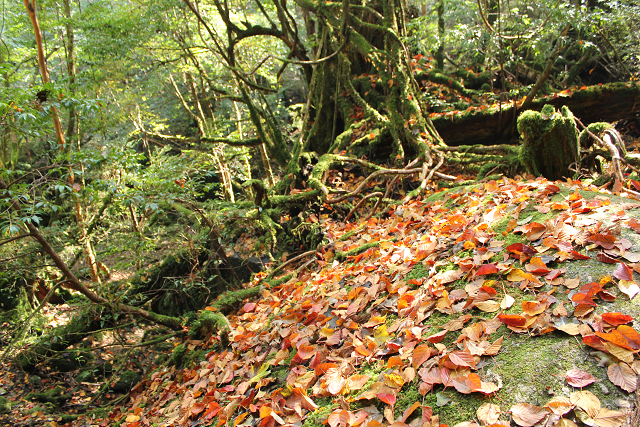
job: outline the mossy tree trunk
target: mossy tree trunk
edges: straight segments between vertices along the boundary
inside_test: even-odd
[[[537,176],[541,175],[551,180],[557,180],[568,177],[573,176],[580,167],[580,149],[577,129],[571,111],[565,106],[558,113],[550,104],[543,108],[541,112],[527,111],[518,118],[518,130],[523,138],[520,153],[520,161],[527,171]]]
[[[237,85],[235,95],[248,109],[254,133],[286,175],[275,191],[283,193],[301,176],[302,158],[308,159],[311,151],[317,156],[329,153],[347,152],[347,156],[359,157],[364,153],[378,153],[399,167],[415,157],[423,160],[427,168],[437,165],[442,157],[436,150],[442,142],[428,117],[427,107],[420,93],[420,88],[412,74],[411,58],[401,39],[406,35],[404,0],[381,0],[365,5],[347,0],[330,3],[313,0],[296,0],[297,5],[304,10],[307,38],[315,38],[316,44],[308,49],[303,28],[299,28],[292,11],[283,2],[274,1],[271,6],[277,13],[270,15],[261,0],[255,0],[256,6],[270,22],[269,26],[253,25],[246,22],[237,22],[227,2],[213,0],[217,12],[226,27],[226,41],[209,28],[210,20],[188,0],[184,0],[212,40],[213,51],[234,75]],[[236,59],[236,48],[252,37],[271,37],[283,43],[289,51],[277,76],[288,66],[300,66],[309,90],[307,107],[303,113],[303,127],[300,136],[292,137],[284,134],[264,95],[274,89],[256,84],[255,71],[243,71]]]

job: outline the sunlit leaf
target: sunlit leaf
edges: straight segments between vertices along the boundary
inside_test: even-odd
[[[586,372],[576,368],[566,371],[565,378],[569,385],[580,388],[585,387],[599,380]]]
[[[637,376],[630,366],[622,362],[610,364],[607,370],[607,374],[612,383],[620,387],[624,390],[629,393],[636,391],[637,387]]]
[[[549,414],[547,410],[534,405],[523,403],[519,403],[511,407],[511,412],[513,419],[515,423],[522,427],[531,427],[536,424]]]

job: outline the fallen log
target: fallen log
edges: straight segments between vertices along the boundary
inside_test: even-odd
[[[592,86],[566,91],[532,101],[531,110],[540,111],[544,105],[551,104],[558,110],[563,106],[567,106],[585,125],[595,122],[611,122],[632,117],[640,111],[640,85],[629,83],[612,83]],[[439,133],[447,145],[452,146],[481,144],[486,145],[514,142],[519,138],[515,126],[515,120],[522,111],[514,110],[514,103],[510,102],[482,110],[476,107],[458,113],[432,114],[431,120]]]

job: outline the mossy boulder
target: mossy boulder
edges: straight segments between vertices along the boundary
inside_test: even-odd
[[[0,414],[4,414],[9,413],[11,409],[11,405],[9,400],[5,397],[0,396]]]
[[[65,393],[65,389],[60,386],[56,386],[44,392],[34,392],[30,393],[25,397],[29,400],[36,401],[43,403],[52,403],[50,404],[58,405],[70,399],[70,396]]]
[[[89,351],[82,349],[69,349],[60,353],[55,357],[50,360],[48,364],[55,370],[59,372],[68,372],[77,370],[86,366],[95,360],[95,356]]]
[[[138,373],[133,371],[125,371],[118,380],[114,382],[111,388],[114,392],[126,392],[130,390],[134,386],[142,380],[142,376]]]
[[[526,111],[518,118],[517,127],[522,138],[522,142],[519,156],[520,162],[528,172],[537,176],[541,175],[551,180],[557,180],[574,175],[574,170],[580,167],[580,147],[578,141],[578,132],[571,111],[564,105],[558,113],[552,105],[545,105],[541,112],[531,111]]]

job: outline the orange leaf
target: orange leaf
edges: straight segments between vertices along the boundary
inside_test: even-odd
[[[433,349],[426,344],[422,344],[418,346],[413,350],[412,359],[412,365],[414,369],[418,369],[421,365],[433,355],[432,350],[437,353],[436,349]]]
[[[196,402],[191,408],[191,413],[194,415],[196,415],[200,413],[204,410],[206,406],[204,403],[200,402]]]
[[[614,248],[614,244],[616,240],[615,236],[609,233],[597,233],[587,238],[587,241],[595,244],[609,250]]]
[[[326,373],[329,369],[333,368],[337,368],[339,366],[335,363],[334,363],[328,362],[330,363],[322,363],[318,364],[315,368],[315,375],[319,377],[320,376]]]
[[[299,357],[303,360],[305,360],[309,359],[314,356],[317,351],[316,347],[312,345],[306,345],[302,344],[298,349],[297,356]]]
[[[609,333],[596,332],[595,334],[599,337],[620,347],[633,351],[634,349],[629,344],[625,336],[621,334],[618,330],[613,330]]]
[[[626,338],[630,346],[636,350],[640,349],[640,334],[631,327],[626,325],[621,325],[616,328],[617,333],[618,332]]]
[[[527,315],[532,316],[538,315],[544,311],[546,307],[546,304],[539,301],[524,301],[521,304],[523,310]]]
[[[499,271],[496,265],[497,264],[491,263],[493,264],[485,264],[480,267],[475,274],[477,276],[492,274],[496,273]]]
[[[519,327],[521,327],[525,325],[527,320],[525,317],[518,315],[511,315],[499,314],[498,319],[503,323],[508,326]]]
[[[628,315],[623,314],[619,312],[615,312],[611,313],[603,313],[602,318],[605,322],[612,326],[616,326],[629,323],[633,321],[633,317]]]

